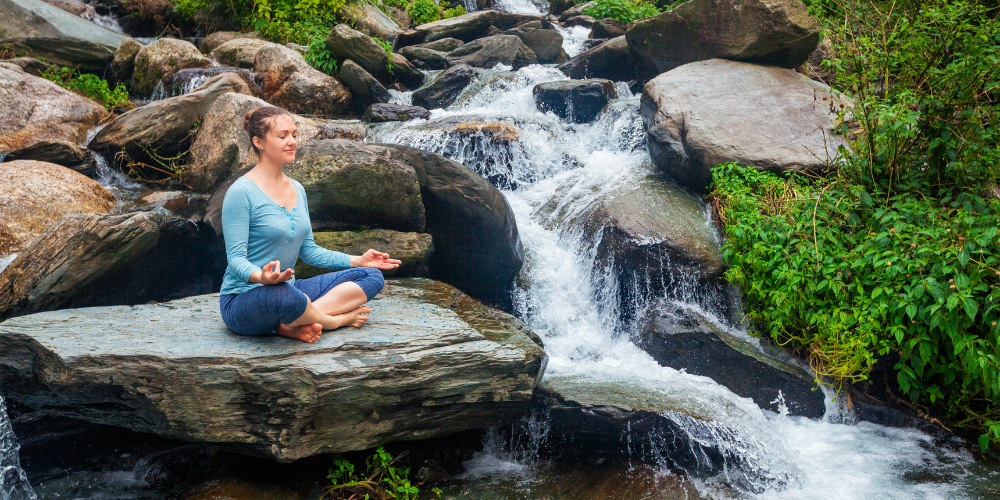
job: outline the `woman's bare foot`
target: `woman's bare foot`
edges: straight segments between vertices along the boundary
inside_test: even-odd
[[[367,315],[371,313],[371,308],[363,306],[352,311],[337,315],[329,316],[334,319],[333,324],[333,329],[339,328],[345,326],[351,326],[356,328],[361,326],[369,319]]]
[[[276,330],[276,334],[283,336],[303,341],[308,343],[312,343],[320,338],[322,331],[322,325],[319,323],[314,323],[310,325],[302,325],[293,327],[284,325],[280,325]]]

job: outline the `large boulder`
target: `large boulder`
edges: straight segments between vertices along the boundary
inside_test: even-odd
[[[65,89],[46,79],[37,77],[21,71],[0,66],[0,116],[0,153],[16,150],[44,140],[61,140],[81,145],[89,131],[109,115],[107,110],[97,103]]]
[[[377,7],[367,2],[345,4],[336,14],[344,21],[357,27],[365,34],[392,42],[404,31],[396,22]]]
[[[235,39],[256,39],[261,37],[258,32],[250,32],[218,31],[209,34],[203,39],[199,45],[199,50],[205,54],[210,54],[218,47],[226,43]],[[248,60],[251,65],[253,61],[252,55]]]
[[[661,299],[650,305],[637,333],[636,343],[659,363],[695,375],[705,376],[728,388],[739,396],[751,398],[759,407],[781,412],[780,405],[784,405],[790,415],[819,419],[826,413],[823,392],[815,389],[814,378],[785,351],[765,341],[727,330],[713,323],[694,309]]]
[[[401,48],[399,53],[405,57],[420,69],[431,70],[439,70],[447,68],[449,64],[446,58],[448,53],[419,46],[410,46]]]
[[[580,26],[590,28],[598,21],[592,17],[584,15],[577,15],[569,18],[562,22],[564,27],[575,27]]]
[[[39,0],[0,0],[0,48],[7,48],[26,52],[30,55],[42,58],[51,63],[66,66],[78,67],[84,71],[101,73],[113,57],[125,36],[97,25],[91,22]]]
[[[412,278],[390,282],[371,303],[372,317],[361,329],[345,328],[308,344],[277,336],[241,337],[228,331],[220,318],[218,295],[197,296],[161,304],[55,311],[14,318],[0,324],[0,382],[6,398],[58,415],[191,441],[225,445],[285,462],[314,455],[367,449],[391,442],[439,437],[471,428],[486,428],[520,418],[526,411],[546,360],[536,336],[513,316],[485,307],[450,286],[424,279]],[[122,331],[136,332],[133,341],[121,342]]]
[[[164,168],[161,158],[170,158],[187,151],[193,139],[192,129],[220,96],[229,92],[251,93],[246,83],[232,72],[213,79],[188,94],[153,102],[120,115],[107,124],[90,143],[89,148],[113,156],[120,166],[135,170],[145,176],[154,176]]]
[[[346,116],[351,113],[352,99],[352,93],[340,80],[310,67],[301,69],[293,73],[283,82],[281,86],[268,96],[271,103],[295,113],[330,116]]]
[[[402,33],[397,37],[395,45],[397,49],[402,47],[430,42],[446,38],[454,38],[467,42],[485,36],[498,18],[498,12],[494,10],[482,10],[451,18],[423,24]]]
[[[716,58],[722,58],[790,68],[795,68],[804,63],[819,41],[820,27],[800,0],[690,0],[661,14],[633,22],[627,30],[626,37],[630,49],[638,61],[644,76],[651,77],[688,63]]]
[[[70,142],[57,140],[44,140],[35,143],[30,146],[13,151],[4,157],[4,161],[8,162],[18,160],[30,160],[43,161],[63,166],[84,174],[88,175],[93,171],[94,162],[88,151]]]
[[[826,86],[792,70],[717,59],[684,65],[653,79],[644,86],[640,109],[648,136],[647,144],[651,157],[658,168],[686,187],[699,191],[706,190],[711,181],[710,169],[720,163],[736,161],[744,165],[777,172],[796,171],[813,171],[823,169],[838,155],[838,147],[846,144],[844,138],[834,132],[835,108],[844,103]]]
[[[392,80],[392,76],[387,69],[388,57],[386,50],[370,37],[349,27],[345,24],[337,24],[332,30],[326,41],[326,47],[336,58],[339,64],[347,60],[353,61],[358,65],[387,86]]]
[[[198,293],[209,293],[225,266],[216,259],[216,248],[209,231],[203,231],[193,222],[152,212],[136,212],[125,215],[109,215],[90,213],[71,214],[61,217],[28,245],[0,275],[0,317],[71,307],[143,303]]]
[[[83,212],[108,213],[115,204],[115,198],[109,191],[95,181],[81,174],[56,164],[30,160],[17,160],[0,163],[0,256],[21,252],[27,244],[63,215]]]
[[[234,37],[233,39],[223,42],[211,50],[210,55],[223,64],[233,66],[244,68],[255,68],[255,63],[256,57],[259,51],[266,47],[276,46],[280,47],[282,46],[266,40],[253,37]],[[261,71],[260,67],[255,70]]]
[[[362,122],[371,123],[378,123],[394,121],[407,121],[413,119],[428,119],[430,115],[429,111],[425,108],[418,106],[414,106],[386,103],[376,103],[368,107],[360,118]]]
[[[287,79],[295,72],[312,69],[305,60],[303,55],[293,49],[273,43],[269,43],[258,47],[253,51],[254,57],[252,64],[254,71],[263,77],[263,89],[266,94],[270,95],[278,92]]]
[[[589,2],[578,3],[562,11],[559,15],[559,21],[564,22],[571,18],[582,16],[585,16],[584,11],[595,5],[593,1],[587,1]]]
[[[434,80],[412,93],[412,104],[428,109],[446,108],[455,102],[464,89],[479,75],[475,69],[465,64],[458,64],[441,73]]]
[[[543,112],[551,111],[562,118],[574,123],[586,123],[594,120],[604,107],[613,100],[618,98],[616,87],[610,80],[592,79],[590,80],[568,80],[539,83],[533,89],[533,95],[537,108]]]
[[[563,36],[554,30],[526,27],[518,27],[507,31],[503,34],[517,36],[530,49],[534,52],[537,58],[537,62],[541,64],[558,63],[564,63],[568,58],[568,56],[563,48]]]
[[[466,64],[470,66],[482,68],[492,68],[498,64],[503,64],[509,66],[516,70],[529,65],[539,63],[536,54],[516,36],[510,35],[497,35],[474,40],[448,53],[447,60],[450,65]]]
[[[308,198],[313,227],[318,230],[355,229],[364,226],[410,232],[424,232],[426,220],[417,174],[407,162],[388,157],[382,146],[369,146],[352,140],[313,140],[298,149],[295,162],[286,166],[286,173],[303,185]]]
[[[624,23],[612,18],[606,18],[598,21],[592,26],[592,30],[588,38],[593,39],[610,39],[625,35],[626,27]]]
[[[541,28],[544,19],[544,15],[540,14],[514,13],[502,12],[501,10],[493,24],[497,28],[502,31],[508,30],[518,26],[530,25]]]
[[[161,79],[182,69],[193,68],[203,68],[211,65],[211,61],[202,54],[192,43],[182,40],[167,38],[161,38],[141,48],[134,58],[134,67],[131,78],[132,91],[141,94],[150,94]]]
[[[636,65],[624,36],[620,36],[576,55],[560,65],[558,69],[571,78],[577,79],[596,78],[608,79],[614,81],[628,81],[636,79]]]
[[[514,279],[523,264],[524,254],[513,212],[503,194],[480,175],[463,165],[439,155],[400,145],[385,145],[399,153],[392,156],[406,162],[416,171],[420,184],[421,198],[426,210],[426,232],[432,235],[435,247],[430,263],[431,276],[454,285],[478,299],[504,307],[511,307]]]
[[[190,149],[189,166],[183,182],[196,191],[205,192],[213,192],[219,184],[225,181],[242,168],[256,163],[257,157],[251,146],[250,139],[243,126],[243,118],[248,111],[270,105],[265,101],[251,96],[235,93],[226,93],[219,97],[203,116],[201,126]],[[321,131],[314,120],[292,115],[297,128],[297,136],[300,146],[320,135]]]
[[[361,113],[371,105],[377,103],[388,103],[391,97],[387,90],[377,79],[351,60],[347,60],[340,66],[339,79],[350,89],[352,96],[352,103],[355,111]]]
[[[373,229],[364,231],[314,232],[314,240],[319,246],[351,255],[362,255],[369,249],[375,249],[387,253],[393,258],[403,261],[397,268],[381,272],[387,277],[426,277],[428,273],[428,263],[434,249],[431,235],[422,233],[404,232],[382,229]],[[296,279],[307,278],[331,271],[314,267],[300,260],[294,267]]]

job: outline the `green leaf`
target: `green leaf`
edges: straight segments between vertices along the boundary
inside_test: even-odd
[[[971,300],[964,300],[963,303],[965,311],[969,318],[974,321],[976,317],[978,310],[978,306],[974,301],[970,299]]]

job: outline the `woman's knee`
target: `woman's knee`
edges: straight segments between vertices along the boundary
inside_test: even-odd
[[[303,315],[308,307],[310,300],[308,296],[290,283],[285,282],[275,285],[267,285],[270,286],[280,287],[278,297],[278,316],[281,324],[290,324]]]
[[[384,286],[384,278],[382,273],[379,269],[366,267],[358,269],[365,270],[365,276],[356,281],[365,293],[368,300],[372,300],[382,289]]]

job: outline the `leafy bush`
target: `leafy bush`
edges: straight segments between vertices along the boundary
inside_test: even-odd
[[[324,499],[334,500],[347,499],[359,499],[384,500],[388,499],[407,500],[416,500],[419,495],[419,488],[411,483],[408,477],[410,469],[397,467],[396,462],[405,455],[405,452],[394,458],[380,446],[366,461],[366,476],[360,476],[355,471],[355,467],[351,462],[339,457],[334,460],[335,469],[330,469],[327,477],[332,483],[324,489]],[[438,499],[441,491],[435,487],[432,491]]]
[[[250,28],[258,31],[267,38],[282,43],[291,42],[306,45],[310,44],[317,36],[328,34],[335,22],[335,15],[347,0],[235,0],[224,2],[219,2],[212,0],[175,0],[174,12],[187,19],[192,18],[197,12],[202,10],[234,19],[245,28]]]
[[[645,0],[595,0],[593,5],[584,10],[584,14],[597,19],[612,18],[627,24],[635,20],[652,16],[660,13],[660,10],[652,3]]]
[[[447,19],[467,14],[466,8],[460,4],[453,8],[445,9],[442,14],[442,19]]]
[[[409,5],[405,8],[405,12],[410,18],[414,24],[422,24],[435,21],[442,18],[443,11],[442,7],[433,0],[412,0]]]
[[[995,186],[1000,162],[1000,91],[1000,21],[975,1],[917,1],[825,0],[811,6],[825,24],[838,57],[823,64],[836,75],[835,84],[853,98],[853,105],[840,110],[840,131],[857,130],[857,139],[843,149],[834,174],[818,181],[795,177],[786,182],[774,175],[727,164],[713,170],[714,187],[726,225],[725,255],[732,266],[727,277],[742,284],[751,321],[774,339],[807,355],[818,372],[835,382],[864,380],[877,360],[890,361],[899,391],[924,408],[949,418],[957,427],[980,431],[980,446],[1000,442],[1000,262],[996,256],[1000,248],[1000,202],[984,195]]]
[[[328,50],[326,46],[326,35],[315,36],[308,46],[308,49],[304,55],[306,62],[315,68],[331,76],[335,76],[338,71],[337,61],[335,55]]]
[[[97,102],[109,109],[120,108],[128,109],[134,107],[129,98],[129,94],[125,86],[120,83],[112,90],[107,81],[93,74],[82,74],[74,68],[66,67],[59,67],[54,65],[40,75],[65,88]]]

